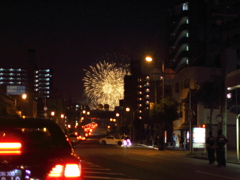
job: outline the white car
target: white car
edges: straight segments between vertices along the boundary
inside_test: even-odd
[[[102,144],[106,145],[107,144],[113,144],[121,146],[122,144],[122,139],[116,138],[113,136],[105,136],[107,137],[101,138],[99,139],[99,143]]]

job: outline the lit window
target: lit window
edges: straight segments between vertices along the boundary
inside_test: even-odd
[[[186,60],[186,64],[189,64],[189,60],[187,58]]]
[[[138,98],[139,101],[142,101],[142,98]]]
[[[187,11],[188,9],[188,3],[183,3],[182,8],[183,11]]]
[[[189,46],[187,44],[186,49],[186,51],[189,51]]]
[[[149,103],[149,101],[146,101],[147,106]]]
[[[146,76],[146,79],[149,80],[150,78],[150,76]]]
[[[147,87],[146,92],[150,92],[150,88],[149,90]]]
[[[144,97],[147,99],[151,98],[150,97],[148,94]]]
[[[189,37],[189,33],[187,31],[186,36],[187,37]]]
[[[142,107],[142,104],[138,104],[138,107]]]
[[[140,117],[139,115],[139,119],[142,119],[141,115]]]
[[[142,85],[137,86],[140,88],[142,88]]]
[[[142,94],[142,91],[139,91],[138,94]]]
[[[145,86],[150,86],[150,83],[148,82],[146,82]]]
[[[186,19],[186,24],[189,24],[189,19]]]

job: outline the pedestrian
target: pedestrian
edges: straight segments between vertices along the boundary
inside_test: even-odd
[[[175,148],[176,145],[177,137],[173,132],[173,137],[172,135],[173,141],[173,145]]]
[[[215,158],[215,142],[216,138],[212,135],[212,130],[211,132],[210,130],[209,135],[206,140],[206,145],[208,156],[209,164],[214,164]]]
[[[184,149],[184,138],[181,134],[180,139],[180,148],[183,149]]]
[[[216,151],[218,166],[219,167],[223,166],[226,167],[225,151],[225,146],[228,142],[228,139],[222,134],[222,130],[220,130],[222,129],[218,130],[218,135],[216,139],[215,146],[216,144]]]

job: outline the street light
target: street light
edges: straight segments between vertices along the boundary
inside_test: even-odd
[[[157,95],[158,97],[157,92],[157,83],[160,79],[162,82],[162,97],[163,99],[165,95],[164,93],[165,89],[165,85],[164,82],[165,84],[164,80],[165,82],[164,75],[164,64],[162,60],[162,65],[161,69],[162,67],[161,71],[157,68],[153,68],[151,71],[150,75],[154,82],[154,103],[157,104],[157,97],[158,99]],[[147,62],[152,63],[153,59],[151,56],[146,56],[145,59]]]
[[[147,56],[146,58],[145,56],[145,60],[148,62],[152,62],[152,60],[153,60],[151,56]]]
[[[133,121],[135,117],[135,113],[134,110],[130,110],[132,109],[130,107],[126,107],[125,111],[126,109],[126,112],[131,112],[132,111],[132,115],[130,123],[130,135],[131,137],[130,138],[133,143],[134,137],[134,136],[133,132],[134,134],[133,129],[134,129],[133,126]]]
[[[27,112],[26,113],[27,109],[26,111],[27,107],[25,106],[27,106],[26,102],[27,96],[27,94],[22,94],[22,96],[21,96],[24,102],[24,106],[23,111],[24,109],[24,114],[22,114],[22,116],[24,119],[27,115],[26,116]]]

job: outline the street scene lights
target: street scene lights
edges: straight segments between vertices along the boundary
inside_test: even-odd
[[[148,56],[146,56],[145,59],[147,62],[152,62],[152,57]]]
[[[129,107],[126,107],[125,111],[126,109],[126,113],[127,112],[131,113],[132,112],[130,120],[130,128],[129,126],[130,134],[130,138],[133,143],[134,140],[134,136],[133,138],[134,134],[133,135],[134,131],[133,133],[134,126],[133,128],[133,122],[135,117],[135,113],[134,110]]]
[[[22,99],[26,100],[27,98],[27,94],[22,94]]]
[[[158,104],[158,82],[161,81],[162,83],[161,88],[162,86],[161,93],[163,99],[165,95],[164,93],[165,91],[164,79],[165,81],[164,76],[164,65],[162,60],[161,70],[156,67],[151,68],[149,74],[150,74],[150,78],[154,83],[154,103],[157,104]],[[152,64],[156,66],[156,59],[154,62],[154,59],[150,56],[146,56],[145,59],[145,61]]]
[[[26,118],[27,114],[27,101],[26,103],[27,99],[27,94],[22,94],[22,97],[21,95],[23,102],[23,106],[24,106],[22,110],[23,112],[22,113],[22,117],[25,118]]]

